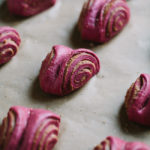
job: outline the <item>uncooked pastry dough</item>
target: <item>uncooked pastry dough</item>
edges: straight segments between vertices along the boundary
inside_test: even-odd
[[[41,109],[35,109],[18,106],[14,106],[9,109],[9,111],[7,117],[3,119],[3,123],[0,127],[0,149],[3,150],[31,150],[35,149],[46,150],[52,150],[56,143],[57,143],[59,126],[60,122],[60,117],[52,112],[47,110]]]
[[[107,137],[106,140],[103,141],[93,149],[96,150],[150,150],[150,147],[149,147],[143,143],[139,142],[127,142],[116,137],[109,136],[111,137]]]
[[[85,40],[87,40],[95,42],[102,43],[106,42],[110,40],[120,32],[125,26],[128,22],[130,17],[130,11],[127,4],[125,0],[88,0],[83,6],[78,25],[79,25],[79,29],[81,33],[82,38]]]
[[[125,101],[126,105],[126,109],[128,117],[130,120],[141,124],[150,126],[150,93],[150,75],[148,74],[141,74],[138,78],[131,86],[128,90],[127,92]]]
[[[100,68],[100,63],[98,57],[90,50],[81,48],[74,50],[68,47],[61,45],[57,45],[52,48],[51,52],[47,55],[42,64],[39,77],[40,83],[41,88],[47,93],[48,93],[61,96],[66,95],[80,88],[86,84],[93,76],[99,72]]]
[[[19,34],[15,29],[10,27],[4,26],[5,27],[0,27],[0,65],[5,63],[9,61],[11,59],[12,59],[13,56],[16,55],[17,52],[19,48],[21,40]]]
[[[7,0],[7,5],[10,12],[11,13],[15,15],[24,16],[30,16],[35,15],[49,8],[55,4],[56,2],[56,0]]]
[[[80,35],[75,27],[78,21],[83,4],[86,0],[59,0],[54,7],[38,15],[25,19],[17,18],[9,14],[4,4],[0,9],[0,26],[8,25],[13,27],[20,33],[22,41],[20,49],[14,59],[0,68],[0,120],[2,120],[9,108],[13,105],[20,105],[35,108],[39,108],[51,110],[57,114],[61,114],[61,123],[59,140],[54,149],[55,150],[91,150],[102,140],[109,135],[116,136],[126,141],[140,141],[149,144],[150,138],[150,130],[128,121],[124,108],[123,108],[126,92],[133,81],[142,73],[146,73],[150,74],[150,18],[150,0],[127,0],[131,11],[131,18],[128,24],[120,34],[119,34],[109,42],[103,45],[94,45],[88,42],[84,42],[80,39]],[[92,49],[100,59],[101,63],[101,71],[95,76],[81,89],[65,97],[55,97],[43,92],[40,87],[38,77],[42,61],[50,50],[52,46],[58,44],[65,45],[74,49],[79,48],[85,48]]]

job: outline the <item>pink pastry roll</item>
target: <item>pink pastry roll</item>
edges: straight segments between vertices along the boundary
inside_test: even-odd
[[[87,40],[95,42],[102,43],[109,41],[111,39],[121,31],[128,22],[130,17],[130,11],[125,0],[87,0],[89,1],[85,3],[82,10],[78,24],[81,35],[84,40]]]
[[[41,68],[39,77],[40,83],[41,88],[46,92],[52,94],[61,96],[64,95],[71,93],[71,92],[80,88],[90,79],[96,74],[99,72],[100,68],[100,63],[98,57],[90,50],[84,49],[80,49],[74,50],[70,48],[61,45],[57,45],[52,48],[52,50],[47,56],[43,62]]]
[[[49,8],[55,4],[56,2],[56,0],[7,0],[7,3],[9,11],[13,14],[21,16],[31,16],[39,13]]]
[[[131,121],[137,122],[137,123],[150,126],[150,75],[146,74],[141,74],[135,82],[136,83],[133,83],[129,89],[128,89],[125,100],[126,109],[128,117]]]
[[[60,121],[60,117],[53,113],[52,112],[40,109],[33,109],[35,110],[31,110],[30,114],[30,118],[28,120],[28,124],[27,124],[23,139],[23,142],[20,150],[52,150],[56,143],[57,143],[58,137],[58,133]]]
[[[27,122],[28,124],[28,120],[30,113],[30,109],[23,107],[17,106],[13,106],[15,107],[11,107],[6,118],[3,119],[3,122],[0,129],[0,150],[17,150],[17,149],[20,144],[22,137],[23,134],[26,128]]]
[[[0,64],[3,64],[9,61],[17,52],[20,45],[21,40],[19,35],[17,31],[14,29],[10,27],[0,27]]]
[[[0,129],[0,150],[38,150],[36,149],[45,150],[52,150],[52,149],[55,145],[57,141],[58,136],[58,132],[60,121],[60,117],[50,111],[39,109],[33,109],[17,106],[13,106],[15,107],[11,107],[6,118],[4,118],[3,122]]]
[[[103,141],[98,145],[93,149],[95,150],[150,150],[150,147],[149,147],[143,143],[139,142],[126,142],[118,138],[110,136],[111,137],[107,137],[106,140]]]

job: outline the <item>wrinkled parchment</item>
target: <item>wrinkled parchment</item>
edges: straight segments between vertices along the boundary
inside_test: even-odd
[[[91,43],[82,41],[76,28],[76,25],[84,0],[59,0],[53,8],[33,17],[27,18],[21,18],[15,17],[9,14],[5,4],[0,7],[0,26],[7,25],[11,26],[17,29],[21,36],[22,40],[21,48],[15,57],[8,63],[0,67],[0,121],[5,116],[10,106],[15,105],[21,105],[29,107],[49,109],[61,115],[61,126],[59,140],[54,150],[92,150],[95,145],[109,135],[117,136],[128,141],[129,140],[139,140],[149,144],[150,134],[150,129],[130,122],[127,119],[123,105],[126,91],[134,80],[142,73],[150,73],[150,8],[149,10],[150,0],[129,0],[128,3],[131,10],[131,20],[124,30],[116,37],[108,43],[103,45],[94,45]],[[56,97],[43,93],[39,87],[38,76],[42,60],[43,60],[54,44],[60,44],[75,48],[83,47],[92,49],[98,56],[101,62],[101,70],[99,74],[93,78],[81,89],[65,97]]]

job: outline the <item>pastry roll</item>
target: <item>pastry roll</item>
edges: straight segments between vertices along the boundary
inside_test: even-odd
[[[56,2],[56,0],[7,0],[7,2],[8,8],[11,13],[16,15],[28,17],[29,16],[35,15],[49,8],[55,4]]]
[[[52,150],[56,143],[58,138],[58,133],[60,121],[60,117],[50,111],[45,110],[41,109],[35,109],[27,108],[19,106],[13,106],[15,107],[11,107],[6,118],[4,118],[3,122],[0,128],[0,150]]]
[[[26,128],[27,122],[28,124],[28,120],[30,113],[30,109],[24,107],[16,106],[15,107],[11,107],[6,118],[4,118],[2,124],[0,128],[0,150],[17,150],[17,149],[20,144],[22,137],[23,134]]]
[[[52,50],[47,56],[43,62],[41,68],[39,77],[40,83],[41,88],[46,92],[52,94],[61,96],[64,95],[71,93],[71,92],[80,88],[90,79],[96,74],[99,72],[100,68],[100,63],[98,58],[92,51],[85,49],[80,49],[74,50],[70,48],[61,45],[57,45],[52,48]]]
[[[125,104],[128,117],[130,120],[138,123],[144,125],[150,126],[150,93],[150,75],[146,74],[141,74],[137,79],[131,86],[128,90],[125,99]]]
[[[125,0],[88,0],[84,5],[78,22],[79,30],[81,33],[82,38],[85,40],[91,41],[99,43],[103,43],[108,41],[111,39],[121,31],[128,22],[130,17],[130,11]]]
[[[0,27],[0,64],[3,64],[9,61],[17,52],[20,45],[21,40],[19,35],[17,31],[14,29],[10,27]]]
[[[30,113],[30,118],[28,119],[28,123],[26,127],[25,133],[23,138],[23,142],[21,148],[21,150],[52,150],[56,143],[57,143],[59,126],[60,121],[60,117],[53,113],[49,111],[45,110],[37,109],[33,109]]]
[[[114,137],[110,136],[106,138],[107,139],[103,141],[98,145],[93,149],[95,150],[150,150],[150,147],[149,147],[143,143],[139,142],[126,142],[116,137]]]

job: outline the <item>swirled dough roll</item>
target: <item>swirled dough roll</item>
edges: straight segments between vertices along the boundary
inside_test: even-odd
[[[103,141],[98,145],[93,149],[95,150],[150,150],[150,147],[149,147],[143,143],[139,142],[126,142],[116,137],[114,137],[110,136],[106,138],[107,139]]]
[[[126,109],[128,117],[131,121],[137,122],[137,123],[150,126],[150,75],[146,74],[141,74],[138,78],[131,86],[128,90],[126,96],[125,101]]]
[[[9,27],[0,27],[0,64],[3,64],[7,62],[15,55],[16,55],[17,52],[20,45],[21,40],[19,35],[17,31],[13,28]]]
[[[60,117],[50,111],[41,109],[34,109],[18,106],[13,106],[15,107],[11,107],[6,118],[4,118],[3,122],[0,128],[0,149],[3,150],[52,150],[56,143],[58,138],[58,133],[60,121]]]
[[[109,41],[111,39],[121,31],[128,22],[130,17],[130,11],[125,0],[88,0],[84,5],[82,10],[78,24],[81,35],[84,40],[87,40],[95,42],[102,43]]]
[[[56,0],[7,0],[7,3],[9,11],[13,14],[21,16],[30,16],[35,15],[49,8],[55,4],[56,2]]]
[[[80,49],[74,50],[70,48],[61,45],[57,45],[52,48],[52,50],[47,56],[43,62],[41,68],[39,78],[41,87],[45,92],[56,95],[65,95],[71,93],[71,92],[80,88],[90,79],[96,74],[99,72],[100,68],[100,63],[98,58],[92,51],[85,49]]]

